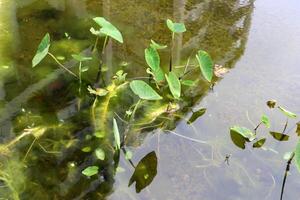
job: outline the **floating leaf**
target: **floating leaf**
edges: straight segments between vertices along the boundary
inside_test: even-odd
[[[161,100],[162,98],[158,93],[149,86],[146,82],[139,80],[135,80],[130,83],[130,87],[134,94],[135,94],[141,98],[141,99],[148,100]]]
[[[289,137],[289,135],[284,134],[277,132],[270,132],[270,133],[273,137],[275,139],[279,141],[288,141]]]
[[[280,106],[277,107],[288,117],[292,118],[296,118],[298,116],[296,114],[291,112]]]
[[[130,186],[133,184],[132,183],[136,182],[135,189],[136,187],[136,192],[138,193],[149,185],[150,185],[157,173],[157,157],[155,152],[153,151],[148,154],[140,161],[136,167],[134,172],[130,179],[128,186]]]
[[[117,122],[114,117],[113,119],[113,129],[115,141],[115,146],[116,150],[120,150],[121,145],[120,136],[120,135]]]
[[[85,61],[92,60],[92,57],[87,57],[80,54],[72,54],[72,57],[79,62],[84,62]]]
[[[174,72],[169,72],[169,75],[165,75],[167,81],[169,86],[169,88],[171,92],[174,97],[174,98],[179,99],[181,95],[181,84],[178,78]]]
[[[187,86],[192,87],[196,85],[196,81],[190,80],[183,80],[181,81],[182,85],[183,85]]]
[[[32,67],[34,67],[40,63],[48,53],[50,45],[50,36],[48,32],[43,38],[39,45],[36,53],[32,61]]]
[[[201,71],[204,77],[207,81],[211,82],[213,75],[213,63],[211,58],[207,52],[201,50],[197,53],[196,57],[198,61]]]
[[[253,148],[259,148],[263,146],[266,140],[266,138],[264,138],[259,140],[253,144]]]
[[[215,65],[214,68],[214,72],[215,76],[220,78],[221,77],[222,77],[227,73],[229,72],[229,69],[224,67],[221,65]]]
[[[151,40],[151,42],[150,46],[153,48],[158,50],[167,48],[167,45],[162,45],[157,43],[153,40]]]
[[[164,80],[164,74],[161,68],[160,67],[160,58],[158,53],[156,49],[152,47],[148,47],[150,48],[145,49],[145,58],[146,62],[151,69],[154,76],[155,80],[159,82]]]
[[[93,19],[98,25],[102,27],[100,30],[101,33],[111,37],[112,38],[116,40],[121,43],[123,43],[123,39],[122,35],[118,29],[104,18],[102,17],[95,17],[97,18],[93,18]]]
[[[300,141],[299,139],[297,146],[296,145],[295,155],[295,159],[297,168],[300,173]]]
[[[270,128],[270,121],[268,117],[269,116],[263,115],[262,114],[261,121],[267,128]]]
[[[242,149],[245,149],[245,143],[247,142],[245,138],[241,135],[235,131],[230,130],[231,139],[236,146]]]
[[[268,107],[272,109],[273,107],[274,109],[277,103],[277,101],[275,100],[268,100],[270,101],[266,101],[268,102],[266,103]]]
[[[295,125],[297,125],[296,132],[299,137],[300,135],[300,122],[299,122]]]
[[[97,174],[99,169],[99,167],[97,166],[90,166],[88,167],[82,171],[82,174],[88,177],[90,177]]]
[[[203,115],[205,114],[206,110],[206,108],[202,108],[200,109],[192,114],[192,115],[188,121],[187,124],[191,124],[192,123],[197,119]]]
[[[172,32],[177,33],[182,33],[186,31],[186,28],[184,24],[182,23],[173,23],[172,20],[168,19],[167,18],[166,24],[167,22],[167,26]]]
[[[104,160],[105,158],[105,153],[101,148],[97,148],[95,151],[95,153],[96,157],[100,160]]]
[[[254,133],[250,130],[244,127],[234,126],[230,129],[230,130],[239,134],[249,141],[252,141],[256,138]]]

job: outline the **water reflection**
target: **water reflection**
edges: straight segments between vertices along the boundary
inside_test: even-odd
[[[124,154],[113,149],[112,120],[114,116],[118,119],[120,131],[123,135],[125,148],[136,147],[142,144],[146,135],[159,127],[172,131],[197,102],[201,100],[209,90],[209,86],[202,81],[192,90],[186,89],[183,96],[184,101],[183,105],[172,104],[170,109],[170,102],[143,102],[133,125],[128,125],[122,120],[130,106],[136,102],[136,97],[128,94],[127,88],[115,88],[111,91],[117,92],[117,98],[104,97],[96,105],[94,120],[90,108],[94,98],[85,91],[81,100],[81,109],[78,111],[78,83],[59,69],[49,60],[45,60],[43,65],[33,70],[30,63],[38,43],[45,32],[49,32],[53,38],[52,51],[70,61],[66,65],[76,66],[70,55],[85,49],[89,49],[94,39],[88,31],[92,24],[91,16],[104,16],[117,25],[124,35],[125,44],[121,46],[111,41],[108,46],[104,60],[105,64],[104,82],[108,85],[114,86],[110,79],[117,70],[122,69],[129,73],[128,77],[145,76],[144,48],[148,46],[150,38],[170,46],[170,35],[165,25],[165,19],[169,18],[186,23],[188,32],[175,38],[174,62],[179,68],[194,51],[201,48],[209,52],[218,64],[231,68],[243,53],[247,39],[253,5],[251,1],[203,1],[199,2],[179,0],[173,1],[140,2],[124,1],[75,1],[71,0],[65,1],[5,1],[1,0],[2,15],[7,17],[6,23],[0,22],[1,26],[6,25],[8,33],[17,33],[11,38],[8,34],[0,36],[0,58],[6,62],[0,65],[11,65],[7,73],[0,79],[1,95],[0,119],[2,135],[0,148],[1,156],[1,184],[9,187],[0,187],[0,191],[4,198],[11,196],[16,199],[81,199],[85,198],[96,199],[103,199],[113,192],[114,178],[118,170],[118,163],[124,159]],[[157,172],[157,154],[152,151],[139,161],[129,181],[129,186],[134,183],[138,193],[152,182]],[[100,174],[88,178],[82,175],[81,171],[91,165],[100,166]],[[91,69],[83,78],[86,85],[92,83],[99,63],[89,63]],[[94,149],[101,146],[107,157],[103,160],[98,160],[93,152],[81,150],[87,147]],[[162,51],[162,64],[167,68],[169,51]],[[192,123],[203,111],[198,111],[187,123]],[[16,173],[20,177],[17,181],[13,178]],[[14,44],[8,45],[2,40]],[[66,32],[71,38],[66,37]]]

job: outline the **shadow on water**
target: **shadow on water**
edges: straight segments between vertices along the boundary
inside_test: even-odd
[[[188,31],[184,35],[175,37],[174,63],[179,69],[196,49],[203,49],[209,52],[216,63],[231,69],[243,53],[247,39],[253,7],[252,2],[234,0],[226,1],[156,1],[151,3],[146,1],[69,1],[10,1],[0,0],[0,4],[5,11],[0,10],[1,20],[5,19],[7,23],[0,22],[0,24],[9,34],[0,33],[0,47],[1,65],[6,66],[0,78],[0,121],[1,125],[0,168],[0,191],[2,198],[25,199],[104,199],[114,191],[114,176],[123,169],[118,166],[119,160],[131,153],[126,149],[141,146],[145,137],[156,129],[167,130],[172,133],[177,124],[185,120],[185,116],[192,111],[195,104],[200,101],[210,90],[210,86],[200,79],[198,85],[190,89],[186,88],[183,95],[183,103],[155,102],[142,102],[137,109],[133,123],[126,116],[126,111],[138,101],[126,84],[121,86],[110,80],[120,68],[128,73],[127,78],[148,76],[145,72],[144,50],[152,39],[163,44],[170,44],[170,35],[165,25],[165,20],[170,17],[177,21],[184,21]],[[75,68],[78,64],[70,58],[71,54],[90,49],[95,40],[89,32],[94,16],[104,16],[116,25],[124,34],[125,45],[120,45],[110,41],[107,47],[104,62],[102,85],[110,86],[109,95],[99,98],[92,108],[94,97],[85,91],[78,95],[78,82],[58,68],[49,58],[38,67],[31,69],[31,59],[41,38],[46,32],[50,33],[52,40],[52,52],[70,67]],[[157,156],[155,152],[150,152],[137,163],[131,163],[136,170],[128,182],[136,185],[136,191],[139,192],[150,184],[157,174]],[[123,151],[116,153],[113,146],[113,116],[117,119],[123,143]],[[94,83],[99,60],[87,63],[90,70],[83,75],[84,87]],[[91,165],[99,165],[99,173],[89,178],[82,175],[82,170]],[[161,51],[162,64],[167,70],[169,51]],[[100,147],[105,153],[105,159],[98,159],[93,151]],[[191,117],[190,124],[206,111],[201,110]],[[194,78],[199,75],[189,74]]]

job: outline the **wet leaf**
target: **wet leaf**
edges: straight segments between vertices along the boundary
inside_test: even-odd
[[[138,193],[149,185],[150,185],[157,173],[157,157],[155,152],[153,151],[148,154],[140,161],[136,167],[134,172],[130,179],[128,186],[131,186],[135,181],[136,183],[135,187],[136,189],[137,194]]]
[[[245,143],[247,142],[245,138],[241,135],[235,131],[230,130],[231,139],[236,146],[242,149],[245,149]]]
[[[86,153],[91,152],[91,147],[89,146],[87,147],[85,147],[80,150],[84,152]]]
[[[40,63],[45,57],[48,53],[50,45],[50,36],[48,32],[43,38],[39,45],[36,53],[32,61],[32,67],[34,67]]]
[[[145,82],[140,80],[135,80],[130,83],[130,87],[134,94],[135,94],[141,98],[141,99],[148,100],[160,100],[163,98],[160,95]]]
[[[88,66],[84,66],[83,68],[82,66],[81,72],[85,72],[89,70],[89,67]]]
[[[121,43],[123,43],[123,39],[122,35],[118,29],[104,18],[102,17],[95,17],[97,18],[93,18],[93,19],[98,25],[102,27],[99,32],[105,35],[109,36],[114,39]]]
[[[87,88],[90,94],[93,94],[101,97],[102,96],[106,96],[107,95],[109,91],[105,90],[107,89],[98,88],[94,89],[90,87],[92,86],[88,86],[88,88]]]
[[[263,146],[266,140],[266,138],[264,138],[259,140],[253,144],[253,148],[259,148]]]
[[[190,80],[183,80],[181,81],[182,85],[183,85],[187,86],[192,87],[196,85],[196,81]]]
[[[181,95],[181,84],[178,78],[174,72],[169,72],[169,75],[165,75],[167,81],[169,86],[169,88],[171,92],[175,99],[179,99]]]
[[[262,115],[261,120],[262,123],[268,128],[270,128],[270,122],[268,116],[264,115]]]
[[[284,134],[277,132],[270,132],[270,133],[273,137],[275,139],[279,141],[288,141],[289,137],[289,135]]]
[[[270,101],[266,101],[268,102],[266,103],[268,107],[272,109],[273,108],[275,108],[277,101],[275,100],[268,100]]]
[[[82,171],[82,174],[88,177],[90,177],[97,174],[99,169],[99,167],[97,166],[90,166],[88,167]]]
[[[244,127],[234,126],[230,129],[230,130],[239,134],[245,138],[245,139],[249,141],[253,141],[256,137],[254,133],[250,130]]]
[[[297,126],[296,131],[297,135],[300,136],[300,122],[299,122],[295,125]]]
[[[203,115],[205,114],[206,110],[206,108],[202,108],[200,109],[192,114],[192,115],[188,121],[187,124],[191,124],[192,123],[197,119]]]
[[[146,62],[151,69],[154,76],[155,80],[159,82],[164,80],[164,74],[161,68],[160,67],[160,58],[158,53],[156,49],[152,47],[148,47],[150,48],[145,49],[145,58]]]
[[[300,172],[300,141],[299,139],[297,146],[296,145],[295,155],[295,159],[296,163],[295,163],[299,172]]]
[[[125,74],[123,70],[118,70],[120,71],[117,71],[115,76],[112,78],[116,79],[119,83],[121,83],[125,82],[127,74],[126,72]]]
[[[104,131],[98,131],[94,133],[95,137],[100,138],[104,138],[106,134],[105,133]]]
[[[288,117],[291,118],[295,118],[298,116],[296,114],[291,112],[280,106],[277,107]]]
[[[80,54],[72,54],[72,57],[79,62],[84,62],[85,61],[92,60],[92,57],[87,57]]]
[[[284,160],[289,160],[292,156],[294,152],[286,152],[283,157]]]
[[[132,159],[133,155],[134,154],[130,151],[127,151],[125,155],[125,159],[129,160]]]
[[[184,24],[182,23],[173,23],[172,20],[168,19],[167,18],[166,24],[167,22],[167,27],[174,33],[182,33],[186,31],[186,28]]]
[[[116,150],[120,150],[121,145],[120,136],[119,130],[117,122],[115,118],[113,118],[113,129],[115,142],[115,146]]]
[[[96,157],[100,160],[104,160],[105,158],[105,153],[101,148],[97,148],[95,151],[95,153]]]
[[[213,75],[213,63],[211,58],[207,52],[201,50],[197,53],[196,57],[198,61],[201,71],[204,77],[207,81],[211,82]]]
[[[220,78],[221,77],[222,77],[227,73],[229,72],[229,69],[224,67],[221,65],[215,65],[214,68],[214,72],[215,76]]]
[[[151,40],[151,42],[150,46],[153,48],[158,50],[167,48],[167,45],[162,45],[157,43],[153,40]]]

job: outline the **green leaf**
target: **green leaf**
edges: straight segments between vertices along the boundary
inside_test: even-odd
[[[135,181],[136,183],[135,188],[137,193],[138,193],[149,185],[150,185],[157,173],[157,157],[155,152],[153,151],[148,154],[140,161],[136,167],[134,172],[130,179],[128,186],[131,186]]]
[[[84,62],[85,61],[92,60],[92,57],[87,57],[80,54],[72,54],[72,57],[79,62]]]
[[[297,126],[296,131],[297,135],[300,136],[300,122],[299,122],[295,125]]]
[[[145,58],[146,62],[151,69],[153,74],[156,81],[159,82],[164,80],[164,74],[161,68],[160,67],[160,58],[158,53],[156,49],[152,47],[148,47],[150,48],[145,49]]]
[[[279,141],[288,141],[289,137],[289,135],[284,134],[277,132],[270,132],[270,133],[273,137],[275,139]]]
[[[101,148],[97,148],[95,151],[95,153],[96,157],[100,160],[104,160],[105,158],[105,153]]]
[[[300,173],[300,141],[299,139],[297,146],[296,145],[295,155],[295,159],[297,168]]]
[[[206,110],[206,108],[202,108],[200,109],[192,114],[192,115],[188,121],[187,124],[189,124],[193,123],[197,119],[203,115],[205,114]]]
[[[284,113],[287,117],[291,118],[295,118],[298,116],[296,114],[291,112],[280,106],[277,107],[281,110],[279,111],[283,111],[281,112]]]
[[[268,117],[269,116],[263,115],[262,114],[261,121],[267,128],[270,128],[270,121]]]
[[[91,88],[91,86],[87,86],[89,87],[87,88],[90,94],[92,94],[102,97],[102,96],[106,96],[109,92],[108,90],[100,88],[96,88],[96,89]]]
[[[139,80],[135,80],[130,83],[130,87],[134,94],[136,94],[140,98],[146,100],[161,100],[162,98],[158,93],[149,86],[146,82]]]
[[[32,67],[34,67],[40,63],[48,53],[50,45],[50,36],[48,32],[43,38],[39,45],[36,53],[32,61]]]
[[[182,85],[183,85],[187,86],[192,87],[196,85],[196,81],[190,80],[183,80],[181,81]]]
[[[91,150],[92,150],[90,146],[88,146],[81,149],[81,150],[86,153],[91,152]]]
[[[151,42],[150,46],[153,48],[158,50],[167,48],[167,45],[162,45],[157,43],[153,40],[151,40]]]
[[[234,126],[230,129],[230,130],[239,134],[249,141],[253,141],[256,137],[254,133],[250,130],[244,127]]]
[[[82,66],[81,72],[85,72],[89,70],[89,67],[88,66],[84,66],[83,68]]]
[[[236,146],[242,149],[245,149],[245,143],[247,142],[245,138],[237,132],[232,130],[230,130],[231,139]]]
[[[82,174],[88,177],[90,177],[97,174],[99,169],[99,167],[97,166],[90,166],[88,167],[82,171]]]
[[[171,92],[175,99],[179,99],[181,95],[181,84],[178,78],[174,72],[169,72],[169,75],[165,75],[167,81],[169,86],[169,88]]]
[[[266,138],[264,138],[259,140],[253,144],[253,148],[259,148],[263,146],[266,140]]]
[[[99,31],[101,30],[96,30],[92,27],[91,26],[90,31],[92,34],[97,36],[100,37],[104,36],[104,34]]]
[[[198,61],[201,71],[204,77],[207,81],[211,82],[213,75],[213,64],[212,60],[210,56],[207,52],[201,50],[197,53],[196,57]]]
[[[113,129],[115,141],[115,146],[116,150],[120,150],[121,145],[120,136],[120,135],[117,122],[115,118],[113,118]]]
[[[102,27],[100,30],[101,33],[105,35],[109,36],[114,39],[121,43],[123,43],[123,39],[122,35],[118,29],[104,18],[102,17],[95,17],[97,18],[93,18],[93,19],[98,25]]]
[[[133,155],[134,154],[130,151],[127,151],[125,155],[125,159],[128,160],[132,159]]]
[[[166,24],[167,22],[167,26],[172,32],[177,33],[182,33],[186,31],[186,28],[184,24],[182,23],[173,23],[172,20],[168,19],[167,18]]]

